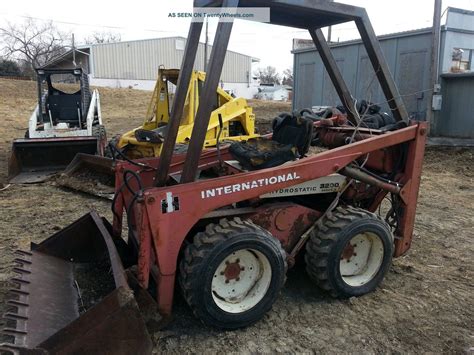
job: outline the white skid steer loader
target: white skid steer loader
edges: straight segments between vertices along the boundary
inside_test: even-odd
[[[38,87],[38,104],[30,117],[28,129],[24,138],[14,140],[8,168],[9,183],[31,183],[42,182],[52,175],[64,169],[78,153],[83,153],[103,155],[107,141],[105,129],[102,124],[99,93],[96,89],[91,93],[89,86],[87,74],[80,68],[70,69],[54,69],[36,68]]]

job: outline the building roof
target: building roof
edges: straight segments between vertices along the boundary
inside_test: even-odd
[[[423,28],[398,32],[377,36],[379,41],[392,39],[397,38],[420,35],[421,34],[428,34],[432,33],[432,27]],[[333,42],[328,45],[332,48],[347,46],[355,44],[361,44],[363,40],[359,39],[350,40],[339,42]],[[317,51],[313,43],[312,45],[312,40],[300,40],[304,43],[306,41],[311,44],[310,46],[301,48],[293,48],[292,53],[301,53],[311,51]],[[451,7],[448,7],[446,11],[448,13],[457,13],[467,15],[474,16],[474,11]],[[458,29],[456,27],[444,25],[441,29],[443,31],[455,31]],[[468,30],[462,30],[465,32]]]
[[[78,46],[77,48],[80,49],[84,49],[88,48],[89,49],[94,46],[104,46],[118,44],[118,43],[122,44],[139,42],[154,41],[164,40],[171,39],[180,39],[187,40],[187,38],[182,36],[170,36],[168,37],[151,38],[147,39],[132,40],[124,41],[112,42],[104,43],[86,44]],[[251,58],[252,62],[260,62],[260,59],[246,54],[230,50],[226,50],[229,52],[235,53],[241,55],[246,56]],[[205,45],[205,43],[200,41],[199,43]],[[212,43],[210,43],[209,46],[212,47]]]
[[[451,12],[463,14],[474,16],[474,11],[470,10],[464,9],[453,7],[448,7],[446,11]]]
[[[259,92],[271,93],[280,90],[284,89],[285,90],[290,90],[291,88],[291,86],[283,85],[274,85],[272,86],[262,85],[258,87]]]
[[[49,67],[53,66],[62,61],[70,57],[72,62],[72,49],[71,49],[54,58],[44,65],[44,67]],[[80,46],[76,47],[76,52],[83,53],[81,54],[89,55],[90,53],[90,47],[89,47]]]
[[[432,27],[428,27],[419,29],[404,31],[388,34],[377,36],[379,41],[384,40],[403,37],[414,36],[422,34],[427,34],[432,32]],[[332,48],[347,46],[355,44],[361,44],[363,40],[359,39],[352,40],[337,42],[332,42],[328,44]],[[293,49],[291,53],[299,53],[311,51],[315,51],[316,49],[314,45],[310,47],[297,49]],[[442,30],[445,30],[444,26]],[[313,40],[307,40],[312,41]]]

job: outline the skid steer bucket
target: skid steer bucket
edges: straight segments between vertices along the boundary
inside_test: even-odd
[[[9,161],[8,172],[9,183],[35,183],[44,181],[49,177],[62,170],[71,162],[77,153],[82,152],[90,154],[96,154],[98,145],[97,137],[66,137],[68,138],[22,139],[15,139],[12,146],[12,153]]]
[[[109,232],[110,226],[106,220],[100,218],[95,212],[91,212],[39,244],[32,246],[30,251],[18,251],[17,265],[13,270],[19,275],[12,280],[16,287],[10,291],[16,297],[8,302],[13,310],[6,314],[8,328],[4,328],[4,334],[9,335],[12,343],[1,344],[1,350],[22,354],[33,353],[43,354],[70,353],[93,354],[133,354],[150,353],[152,344],[133,291],[128,282],[129,275],[125,272],[122,260],[127,261],[127,244],[121,239],[113,238]],[[135,290],[141,298],[145,290]]]
[[[61,174],[57,180],[57,184],[71,189],[88,193],[97,196],[112,199],[114,194],[115,170],[115,164],[113,159],[95,155],[79,153],[74,158]]]

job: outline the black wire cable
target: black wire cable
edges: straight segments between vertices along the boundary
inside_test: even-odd
[[[146,164],[142,163],[136,162],[130,159],[124,154],[111,142],[109,142],[109,146],[112,152],[112,156],[114,161],[116,160],[116,156],[115,156],[114,152],[118,154],[122,159],[128,162],[133,165],[151,170],[156,171],[157,169]]]
[[[127,180],[128,175],[132,175],[136,180],[139,188],[139,191],[143,190],[143,185],[140,177],[135,171],[129,170],[128,169],[124,171],[123,176],[124,183],[129,191],[133,194],[137,193],[134,191],[128,183],[128,178]]]
[[[135,172],[131,170],[125,170],[123,174],[123,182],[117,191],[114,195],[111,208],[114,215],[117,219],[121,219],[119,215],[115,209],[115,204],[118,197],[122,192],[125,186],[133,196],[128,206],[125,207],[127,215],[127,224],[129,231],[132,231],[131,224],[130,216],[130,212],[133,206],[138,198],[142,193],[143,189],[143,185],[140,176]],[[137,182],[139,188],[135,192],[129,184],[129,181],[133,178],[135,178]]]
[[[124,184],[133,196],[128,206],[126,206],[127,220],[127,224],[129,232],[129,233],[133,231],[133,229],[131,225],[131,210],[136,202],[136,201],[143,191],[143,185],[140,176],[135,172],[131,170],[125,170],[123,174],[123,176]],[[138,190],[134,191],[129,184],[129,181],[132,177],[136,179],[138,186]],[[129,180],[128,176],[131,175]]]
[[[125,187],[125,183],[122,183],[119,188],[115,193],[113,198],[112,201],[111,209],[114,216],[118,219],[120,219],[120,217],[118,213],[116,212],[115,207],[116,202],[118,197],[121,193],[124,187]]]

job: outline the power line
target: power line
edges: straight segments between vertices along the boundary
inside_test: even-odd
[[[48,18],[43,18],[24,15],[22,15],[14,14],[13,16],[30,19],[44,21],[49,21],[54,23],[70,25],[90,27],[103,28],[112,29],[116,30],[121,29],[125,30],[126,29],[130,29],[130,27],[121,26],[99,25],[89,24],[76,22],[72,22],[55,20]],[[145,28],[146,29],[141,29],[141,30],[149,32],[164,33],[176,33],[176,31],[170,31],[153,29],[149,29]],[[12,14],[4,13],[3,12],[0,14],[5,15],[10,15]]]

